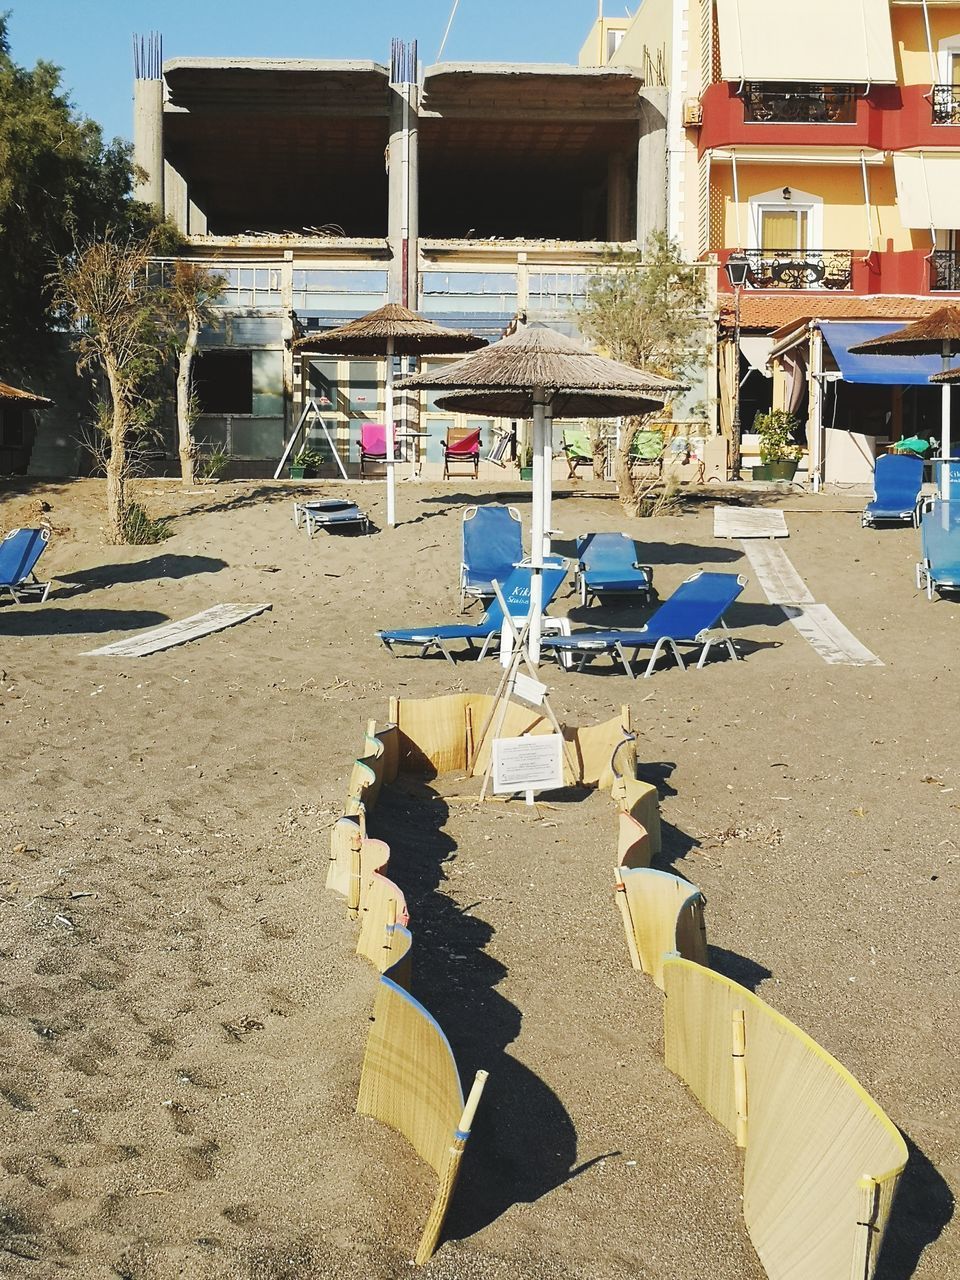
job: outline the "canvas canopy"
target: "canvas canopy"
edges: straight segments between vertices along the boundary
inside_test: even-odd
[[[955,195],[960,187],[960,155],[914,153],[894,153],[893,160],[899,216],[904,226],[911,229],[939,228],[943,230],[960,229],[960,202]]]
[[[899,322],[867,322],[821,321],[819,325],[825,341],[833,355],[844,381],[859,384],[915,386],[927,385],[931,376],[943,369],[941,355],[905,356],[851,353],[850,348],[871,339],[896,332],[904,328]]]
[[[766,0],[717,0],[722,78],[729,81],[780,81],[824,84],[847,83],[897,83],[897,77],[888,0]]]

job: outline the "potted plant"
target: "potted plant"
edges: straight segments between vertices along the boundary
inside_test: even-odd
[[[795,415],[785,410],[778,409],[765,413],[757,412],[753,425],[753,432],[758,436],[761,467],[752,469],[754,479],[792,481],[804,452],[803,447],[796,443],[795,437],[800,425]]]
[[[529,443],[525,443],[520,451],[518,455],[518,463],[521,481],[532,481],[533,475],[533,469],[532,448]]]
[[[291,463],[291,478],[297,480],[316,477],[324,462],[324,456],[316,450],[303,446]]]

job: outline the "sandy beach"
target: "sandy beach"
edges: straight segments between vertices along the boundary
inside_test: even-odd
[[[399,486],[397,530],[384,530],[383,485],[219,484],[184,493],[173,481],[141,483],[150,514],[171,516],[172,538],[154,547],[105,546],[101,482],[1,482],[0,526],[52,524],[51,544],[39,567],[56,582],[45,605],[0,605],[0,1274],[14,1279],[388,1280],[408,1274],[434,1180],[401,1138],[353,1112],[376,975],[358,956],[342,900],[324,891],[329,834],[368,718],[386,719],[388,698],[496,687],[497,664],[389,657],[375,629],[456,618],[460,516],[472,500],[515,501],[529,529],[529,492],[507,474],[501,493],[456,482]],[[960,1275],[960,1236],[952,1203],[960,1178],[960,971],[953,939],[960,873],[960,732],[956,718],[960,601],[928,601],[914,586],[915,529],[861,530],[857,494],[766,496],[787,514],[786,552],[811,589],[885,665],[828,666],[764,595],[738,545],[712,537],[715,491],[689,494],[681,515],[628,519],[607,486],[561,485],[554,508],[561,553],[585,530],[624,530],[639,542],[662,599],[697,567],[744,573],[751,581],[728,619],[745,658],[632,682],[606,663],[581,676],[544,666],[556,712],[568,723],[593,724],[631,705],[642,777],[660,786],[666,840],[661,860],[704,890],[712,965],[756,991],[840,1058],[903,1131],[912,1152],[877,1277],[932,1280]],[[452,775],[385,790],[372,829],[392,841],[391,873],[407,894],[415,940],[413,990],[446,1029],[465,1080],[480,1066],[491,1074],[443,1247],[421,1274],[435,1280],[763,1280],[740,1214],[740,1155],[662,1062],[662,994],[631,968],[613,894],[614,806],[604,793],[478,807]],[[85,650],[222,602],[271,603],[270,611],[235,628],[147,658],[85,657]],[[368,537],[296,531],[291,502],[306,493],[356,496],[378,529]],[[622,603],[584,609],[564,587],[554,609],[575,623],[639,624],[647,612]]]

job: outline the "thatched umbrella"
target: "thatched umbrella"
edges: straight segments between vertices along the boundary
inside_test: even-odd
[[[879,354],[915,356],[935,354],[942,355],[943,371],[929,380],[942,383],[941,416],[941,459],[949,459],[951,452],[951,406],[950,381],[943,376],[950,371],[950,358],[960,352],[960,307],[944,306],[892,333],[849,347],[852,354]],[[941,466],[941,494],[947,498],[947,467]]]
[[[54,403],[49,399],[42,396],[19,389],[0,381],[0,401],[20,403],[27,403],[35,405],[48,405]]]
[[[391,303],[343,326],[301,338],[293,343],[293,350],[351,357],[378,357],[386,359],[385,398],[387,525],[395,525],[395,443],[393,355],[413,356],[453,354],[472,351],[486,345],[486,340],[467,332],[445,328],[398,304]]]
[[[534,571],[531,592],[530,654],[535,662],[539,656],[543,558],[550,553],[550,517],[552,486],[552,415],[595,417],[648,412],[685,387],[666,378],[593,354],[579,342],[545,326],[524,327],[480,352],[441,370],[408,378],[399,384],[405,388],[427,388],[449,392],[436,400],[440,407],[533,419],[533,460],[531,560]]]

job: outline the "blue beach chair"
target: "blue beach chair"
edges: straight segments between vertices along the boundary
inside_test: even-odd
[[[448,648],[450,641],[465,640],[470,653],[474,653],[474,641],[481,644],[478,660],[484,657],[492,641],[499,636],[503,625],[503,613],[499,602],[495,598],[477,625],[455,624],[395,630],[381,630],[376,633],[378,637],[393,654],[395,645],[415,645],[421,648],[420,657],[424,657],[433,649],[437,649],[453,665],[454,660]],[[501,588],[510,616],[518,622],[525,620],[529,611],[532,569],[526,565],[512,569]],[[566,567],[548,567],[543,570],[543,609],[552,601],[566,574]]]
[[[935,592],[960,590],[960,503],[935,499],[924,502],[920,518],[921,560],[916,567],[917,589],[925,589],[929,600]]]
[[[923,458],[905,454],[888,454],[876,459],[874,482],[875,498],[865,507],[861,517],[862,527],[872,527],[879,521],[918,524],[918,503],[923,477]]]
[[[702,669],[714,644],[724,645],[733,660],[739,657],[724,624],[724,613],[741,593],[748,580],[740,575],[700,571],[688,578],[654,613],[643,628],[636,630],[603,630],[575,632],[568,636],[545,636],[540,644],[544,653],[551,653],[559,659],[566,653],[578,658],[577,670],[582,670],[585,663],[601,653],[608,653],[620,661],[627,675],[633,677],[632,668],[625,651],[632,648],[635,663],[641,649],[653,648],[643,676],[650,676],[659,657],[665,649],[672,653],[681,669],[685,667],[679,645],[694,645],[702,647],[697,667]]]
[[[652,592],[653,572],[652,566],[639,564],[636,544],[624,533],[591,533],[579,536],[576,543],[579,563],[578,584],[582,604],[587,605],[591,597],[599,600],[608,595],[636,596],[645,603],[649,601]]]
[[[13,529],[0,542],[0,597],[9,592],[16,604],[31,600],[45,602],[51,583],[37,581],[34,569],[48,542],[50,532],[45,529]]]
[[[489,504],[482,506],[470,506],[464,511],[462,527],[462,557],[460,571],[460,613],[464,612],[467,596],[479,599],[493,597],[493,580],[503,583],[523,557],[521,521],[519,514],[515,508],[498,504]]]

